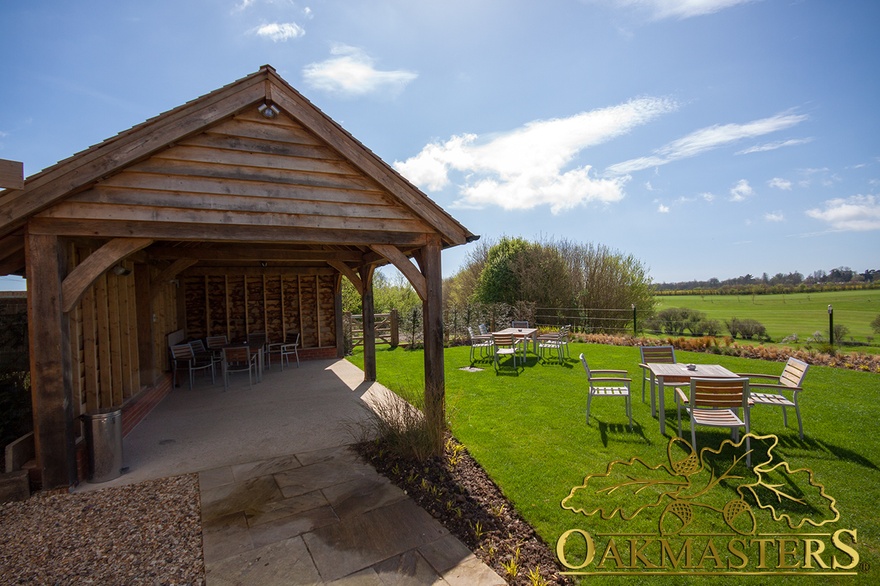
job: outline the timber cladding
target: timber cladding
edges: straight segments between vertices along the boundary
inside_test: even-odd
[[[256,108],[250,108],[109,177],[39,214],[41,218],[54,221],[69,220],[123,222],[143,230],[149,225],[174,223],[180,233],[194,234],[200,226],[222,227],[228,240],[239,240],[237,229],[259,229],[264,235],[273,230],[320,230],[330,239],[339,238],[340,231],[353,230],[391,234],[423,234],[431,231],[428,225],[413,212],[393,201],[382,188],[294,120],[283,115],[269,122],[258,114]]]
[[[125,261],[119,264],[129,272],[120,275],[110,271],[100,276],[86,292],[68,316],[73,392],[76,416],[108,408],[117,408],[136,398],[141,391],[154,385],[161,371],[170,369],[164,333],[178,329],[175,307],[176,303],[176,287],[169,283],[158,287],[152,303],[152,314],[139,322],[137,298],[150,292],[137,290],[133,262]],[[158,362],[154,367],[140,363],[139,330],[146,328],[148,319],[152,321],[154,336],[146,340]],[[93,252],[93,248],[70,245],[67,248],[69,265],[76,266]],[[153,274],[158,274],[159,269],[151,268]]]
[[[285,333],[300,332],[300,347],[305,348],[336,348],[336,294],[338,279],[331,274],[266,274],[262,275],[232,274],[183,276],[182,283],[185,305],[186,339],[196,339],[225,334],[228,340],[243,340],[249,334],[266,332],[269,342],[285,341]]]

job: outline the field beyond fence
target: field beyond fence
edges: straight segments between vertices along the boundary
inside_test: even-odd
[[[880,313],[880,290],[854,290],[850,291],[769,295],[715,295],[711,296],[693,295],[663,295],[655,298],[657,313],[667,308],[687,308],[705,313],[707,319],[718,320],[722,325],[733,318],[756,320],[764,326],[772,343],[779,343],[788,338],[785,344],[794,347],[804,347],[817,332],[827,341],[829,337],[829,304],[833,310],[833,323],[834,327],[845,326],[848,332],[843,338],[835,341],[841,350],[874,353],[880,353],[877,334],[871,329],[871,323]]]

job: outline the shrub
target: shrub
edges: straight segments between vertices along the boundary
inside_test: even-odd
[[[354,420],[350,422],[348,431],[357,444],[373,441],[390,451],[394,457],[417,460],[423,462],[437,454],[443,440],[427,421],[424,415],[424,395],[419,392],[417,383],[409,381],[394,388],[390,394],[387,393],[369,398],[373,410],[368,410],[369,417],[365,420]]]
[[[872,329],[875,333],[880,334],[880,314],[878,314],[870,324]]]
[[[759,321],[752,319],[745,319],[741,320],[737,318],[733,318],[728,322],[724,322],[733,339],[739,337],[749,340],[754,339],[769,341],[769,338],[766,333],[766,328]]]

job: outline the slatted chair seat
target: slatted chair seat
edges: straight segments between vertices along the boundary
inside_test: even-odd
[[[695,377],[690,380],[689,392],[686,397],[681,389],[676,389],[678,426],[678,433],[680,437],[682,433],[681,420],[681,410],[683,406],[690,414],[691,442],[694,453],[698,452],[696,440],[696,425],[714,427],[730,428],[734,441],[739,441],[739,428],[744,428],[746,435],[746,466],[751,467],[750,451],[750,402],[749,379],[745,377],[737,378],[701,378]],[[739,412],[743,413],[741,418]]]
[[[625,399],[625,407],[630,430],[632,430],[631,389],[631,378],[624,376],[628,372],[624,370],[595,370],[590,368],[582,352],[579,357],[587,376],[589,386],[586,413],[586,422],[589,424],[592,397],[621,397]]]
[[[800,440],[804,438],[802,420],[799,402],[799,395],[802,390],[802,384],[810,365],[793,357],[788,359],[785,367],[779,376],[765,374],[743,373],[738,375],[750,378],[751,403],[755,405],[766,405],[780,407],[783,411],[783,424],[787,427],[787,407],[794,407],[798,423]],[[782,393],[791,393],[790,398]],[[775,382],[755,382],[771,380]]]

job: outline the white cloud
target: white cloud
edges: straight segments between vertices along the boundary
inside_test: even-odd
[[[834,230],[849,231],[861,231],[880,230],[880,198],[873,195],[856,195],[846,198],[836,198],[825,201],[825,210],[815,208],[805,211],[808,216],[829,223]]]
[[[303,36],[306,32],[299,24],[292,23],[270,23],[259,26],[254,29],[255,34],[262,37],[268,38],[275,42],[285,41]]]
[[[793,139],[781,141],[777,141],[753,146],[739,151],[734,154],[738,155],[749,154],[770,151],[785,147],[794,146],[805,144],[812,142],[812,138],[805,138],[803,139]]]
[[[682,19],[711,14],[735,6],[753,1],[754,0],[613,0],[616,5],[623,7],[635,7],[649,9],[655,19],[674,18]]]
[[[807,119],[806,115],[780,114],[774,116],[742,124],[734,124],[716,125],[698,130],[682,138],[673,141],[656,150],[652,155],[638,158],[611,165],[606,171],[613,175],[622,175],[696,156],[703,153],[744,139],[757,137],[794,126]]]
[[[670,208],[662,203],[658,205],[658,210],[657,208],[658,213],[669,213],[670,209]]]
[[[710,192],[706,192],[701,194],[701,196],[704,200],[708,202],[713,202],[715,199],[715,195]]]
[[[628,177],[598,178],[592,174],[590,164],[568,168],[584,149],[603,143],[676,108],[675,102],[660,98],[641,98],[616,106],[580,113],[567,118],[532,121],[519,128],[483,139],[473,134],[455,135],[446,141],[428,144],[416,155],[402,162],[395,162],[394,167],[416,185],[436,192],[451,184],[450,172],[461,173],[457,207],[481,208],[492,205],[507,209],[529,209],[542,205],[549,205],[553,214],[589,202],[615,202],[623,198]]]
[[[772,222],[784,222],[784,216],[782,211],[778,211],[771,212],[765,213],[764,217],[765,221]]]
[[[747,180],[743,179],[738,182],[730,191],[730,200],[734,202],[741,202],[754,194],[754,191]]]
[[[789,191],[792,189],[792,182],[789,180],[777,177],[775,177],[770,180],[767,183],[770,187],[782,190]]]
[[[309,64],[303,70],[303,78],[309,86],[318,90],[350,97],[385,92],[396,96],[405,86],[418,77],[417,73],[403,70],[381,71],[374,68],[374,60],[361,49],[345,45],[335,45],[330,52],[336,56],[322,62]]]

